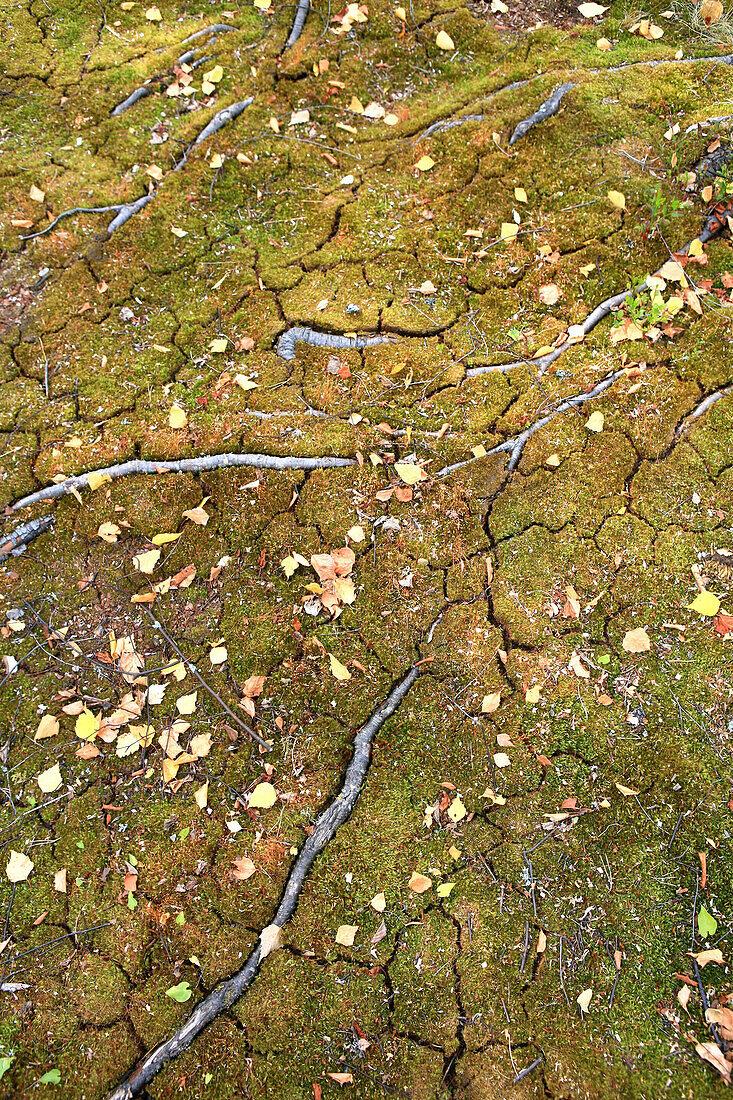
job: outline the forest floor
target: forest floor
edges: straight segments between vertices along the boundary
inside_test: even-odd
[[[286,47],[296,7],[268,0],[241,8],[88,0],[5,3],[5,73],[0,90],[0,424],[1,888],[0,1096],[105,1097],[251,955],[249,987],[176,1057],[116,1094],[197,1100],[397,1096],[426,1100],[712,1097],[726,1092],[733,1062],[732,644],[733,512],[732,15],[710,1],[648,6],[434,0],[312,8],[298,42]],[[398,684],[410,689],[374,734],[359,802],[301,875],[318,817],[339,796],[358,731]],[[274,918],[293,867],[293,919]]]

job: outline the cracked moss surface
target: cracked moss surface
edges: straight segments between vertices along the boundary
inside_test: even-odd
[[[150,1100],[394,1095],[424,1100],[715,1098],[726,1088],[693,1048],[709,1039],[689,951],[720,947],[724,960],[700,971],[712,1004],[730,998],[732,912],[730,635],[692,610],[695,565],[731,614],[730,581],[700,558],[732,543],[731,234],[721,234],[685,272],[703,293],[649,339],[612,344],[608,317],[544,371],[531,361],[608,296],[638,284],[701,230],[710,202],[686,175],[714,141],[731,142],[731,67],[716,58],[723,50],[654,0],[646,12],[665,32],[657,41],[632,33],[634,14],[616,0],[600,20],[581,19],[574,3],[519,5],[504,15],[450,0],[421,0],[402,15],[380,0],[349,30],[314,10],[297,45],[283,50],[294,10],[160,5],[161,21],[146,19],[143,5],[27,1],[1,6],[9,55],[0,87],[0,388],[0,483],[4,505],[64,477],[137,457],[160,461],[228,451],[357,457],[357,466],[309,471],[243,469],[129,478],[3,518],[4,529],[53,510],[54,528],[0,566],[0,651],[21,663],[0,689],[3,868],[13,850],[34,861],[28,880],[1,886],[4,926],[0,1096],[102,1097],[214,987],[240,967],[275,911],[289,870],[318,813],[338,793],[357,729],[415,660],[424,670],[397,713],[378,733],[361,800],[306,878],[295,916],[249,992],[147,1086]],[[164,698],[141,709],[156,738],[145,751],[119,757],[112,738],[79,755],[75,706],[110,715],[129,691],[109,644],[129,635]],[[354,601],[335,618],[308,614],[312,569],[284,575],[282,559],[336,551],[355,525]],[[159,672],[176,655],[137,600],[191,566],[151,610],[225,703],[273,745],[265,755],[189,673],[179,684]],[[199,691],[182,743],[209,733],[211,751],[165,776],[158,735],[177,715],[175,699]],[[336,334],[386,332],[393,342],[344,352],[299,344],[293,361],[278,358],[277,339],[293,324]],[[593,402],[555,417],[529,437],[512,474],[505,453],[485,454],[621,368],[625,373]],[[509,148],[513,130],[562,82],[574,83],[558,111]],[[64,210],[131,203],[150,190],[152,201],[109,237],[113,212],[75,212],[43,232]],[[218,109],[253,96],[251,107],[203,143],[191,145]],[[193,95],[168,95],[178,57],[191,49]],[[174,532],[150,578],[134,566],[159,532]],[[418,461],[428,476],[406,494],[393,464]],[[271,810],[249,808],[249,793],[266,779],[280,795]],[[267,677],[250,720],[239,703],[251,676]],[[383,106],[394,126],[353,111],[352,98]],[[35,778],[58,761],[63,784],[43,795]],[[718,923],[707,940],[693,923],[702,902]],[[623,638],[643,626],[651,649],[631,655]],[[59,733],[33,740],[43,713],[59,716]],[[149,93],[119,115],[112,109],[143,85]],[[334,680],[327,654],[348,665],[350,680]],[[219,64],[222,79],[205,95],[202,75]],[[212,667],[208,652],[224,638],[228,660]],[[341,924],[358,928],[351,947],[335,942]],[[251,878],[233,878],[234,860],[254,862]],[[432,880],[424,894],[408,888],[414,871]],[[693,983],[687,1010],[677,1000],[683,975]],[[206,526],[182,517],[205,500]],[[632,303],[649,328],[650,294]],[[182,1004],[166,994],[184,981],[192,995]],[[184,428],[170,427],[172,405],[185,410]],[[98,537],[105,523],[119,526],[117,542]],[[515,241],[501,240],[501,224],[519,225]],[[183,40],[219,22],[231,30]],[[601,433],[585,426],[594,411],[604,414]],[[207,782],[207,808],[193,799]]]

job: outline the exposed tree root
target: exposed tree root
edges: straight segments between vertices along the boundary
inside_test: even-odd
[[[356,459],[345,457],[327,456],[307,457],[289,456],[283,457],[260,454],[223,453],[176,460],[153,461],[137,459],[70,477],[59,483],[46,487],[20,499],[10,506],[10,511],[14,512],[37,503],[58,498],[66,494],[88,487],[90,474],[110,480],[146,474],[159,475],[169,473],[197,473],[222,468],[245,467],[279,470],[299,469],[304,470],[350,466],[356,465]]]
[[[508,143],[512,146],[523,137],[530,129],[556,114],[559,110],[562,100],[568,91],[576,87],[576,83],[564,83],[555,88],[552,93],[531,116],[517,124]]]
[[[310,0],[299,0],[293,25],[284,48],[290,48],[296,43],[300,36],[304,27],[310,6]]]
[[[466,377],[474,377],[487,373],[496,371],[504,373],[523,366],[530,366],[538,369],[541,374],[567,350],[581,341],[571,341],[567,340],[545,355],[531,360],[523,359],[504,364],[495,364],[473,367],[466,369]],[[596,306],[579,327],[582,331],[583,337],[587,336],[597,324],[622,305],[627,298],[640,292],[645,287],[645,281],[636,286],[611,296]],[[718,237],[727,226],[727,221],[731,216],[732,202],[727,204],[719,204],[709,216],[701,233],[679,250],[678,255],[687,255],[694,240],[705,244]],[[662,270],[660,266],[655,274]]]
[[[214,37],[224,32],[237,29],[234,25],[226,24],[214,24],[198,31],[189,36],[182,41],[182,44],[187,44],[200,38],[205,37]]]
[[[110,112],[111,117],[116,117],[153,92],[158,84],[166,77],[162,76],[157,76],[150,79],[148,83],[136,89],[131,93]],[[191,50],[186,52],[176,59],[176,65],[189,64],[195,56],[195,51]]]
[[[580,406],[605,392],[626,372],[622,369],[609,375],[590,390],[562,401],[554,410],[535,421],[517,436],[507,440],[487,451],[487,455],[509,452],[510,456],[507,472],[512,473],[520,461],[525,445],[532,436],[556,417],[572,408]],[[474,457],[445,467],[432,476],[437,478],[446,476],[474,462]]]
[[[253,101],[254,96],[233,104],[217,112],[195,139],[191,147],[192,148],[198,145],[238,117]]]
[[[118,229],[122,227],[129,219],[138,213],[154,198],[157,192],[154,191],[144,195],[132,202],[121,207],[115,217],[107,227],[107,233],[108,239]]]
[[[84,207],[77,207],[64,211],[57,215],[49,225],[40,231],[20,237],[23,241],[34,239],[42,236],[52,231],[61,220],[67,217],[80,213],[105,213],[123,210],[123,204],[114,204],[114,205],[94,207],[90,208]]]
[[[698,419],[716,403],[729,394],[733,392],[733,383],[706,396],[683,420],[678,427],[675,433],[675,437],[678,438]]]
[[[52,514],[37,518],[21,525],[5,536],[0,536],[0,562],[12,555],[19,555],[31,541],[51,528],[54,522],[54,516]]]
[[[315,331],[307,327],[293,327],[281,335],[277,344],[277,355],[288,362],[296,358],[296,344],[300,342],[317,347],[324,347],[339,350],[355,348],[359,349],[381,344],[394,342],[395,338],[392,334],[377,334],[352,337]]]
[[[163,1066],[184,1052],[205,1028],[220,1014],[231,1007],[254,982],[263,959],[277,943],[277,934],[295,912],[300,894],[308,874],[317,856],[329,843],[354,810],[369,767],[373,739],[384,724],[395,712],[420,674],[420,668],[414,665],[395,685],[385,701],[376,708],[369,719],[356,734],[352,758],[346,770],[342,787],[334,801],[320,813],[288,876],[278,908],[271,923],[261,934],[260,940],[241,969],[231,978],[223,982],[198,1004],[186,1021],[174,1034],[144,1057],[130,1074],[108,1095],[108,1100],[128,1100],[140,1093]]]

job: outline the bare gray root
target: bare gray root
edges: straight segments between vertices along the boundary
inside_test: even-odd
[[[525,445],[534,434],[564,412],[580,406],[604,393],[624,374],[624,370],[619,370],[608,376],[590,390],[562,401],[557,407],[534,422],[517,436],[507,440],[486,451],[487,455],[506,453],[510,455],[507,472],[512,473],[520,461]],[[444,477],[475,462],[475,457],[444,467],[435,474],[436,478]]]
[[[239,116],[253,101],[253,96],[242,101],[232,104],[216,113],[210,121],[199,134],[194,141],[192,147],[197,146]]]
[[[552,93],[531,116],[517,124],[508,143],[512,146],[527,134],[529,130],[558,113],[563,97],[577,85],[573,83],[564,83],[555,88]]]
[[[197,31],[182,41],[182,44],[187,44],[203,37],[208,37],[212,38],[224,32],[237,29],[234,25],[226,24],[215,24]]]
[[[355,348],[360,349],[381,344],[394,342],[395,337],[389,334],[379,334],[349,337],[335,334],[318,332],[307,327],[293,327],[281,335],[277,344],[277,353],[282,360],[290,361],[296,359],[296,343],[304,343],[311,346],[342,350]]]
[[[67,478],[63,481],[37,491],[15,502],[10,508],[13,512],[40,502],[57,499],[66,494],[88,487],[90,474],[110,480],[139,475],[159,475],[169,473],[198,473],[223,468],[248,467],[277,470],[308,470],[356,465],[356,459],[332,456],[305,457],[291,456],[283,457],[259,454],[224,453],[170,461],[131,460],[127,462]]]
[[[51,514],[46,516],[36,518],[21,525],[5,536],[0,536],[0,563],[11,555],[18,556],[30,542],[50,529],[54,522],[54,516]]]
[[[368,771],[374,737],[388,719],[393,715],[420,674],[420,668],[414,665],[396,684],[383,703],[377,707],[355,738],[352,758],[346,770],[342,787],[334,801],[320,813],[288,876],[278,908],[271,923],[261,934],[260,940],[241,969],[231,978],[223,982],[196,1006],[186,1021],[172,1036],[146,1055],[129,1075],[109,1095],[107,1100],[129,1100],[140,1093],[163,1066],[184,1052],[216,1017],[229,1008],[250,988],[256,977],[263,959],[277,941],[277,934],[294,914],[303,885],[317,856],[329,843],[354,810]]]
[[[304,27],[310,6],[310,0],[299,0],[293,25],[284,48],[290,48],[296,43],[300,36]]]
[[[522,366],[530,366],[538,369],[540,375],[569,348],[575,346],[575,342],[565,341],[546,355],[530,360],[522,359],[503,364],[484,365],[468,368],[465,377],[476,377],[483,374],[497,371],[505,373]],[[642,290],[645,282],[608,298],[596,306],[580,326],[584,338],[588,335],[597,325],[611,313],[620,307],[626,299]],[[692,244],[696,241],[705,244],[716,238],[726,227],[726,213],[713,212],[708,218],[702,232],[678,251],[680,255],[687,255]],[[659,274],[660,267],[655,274]]]

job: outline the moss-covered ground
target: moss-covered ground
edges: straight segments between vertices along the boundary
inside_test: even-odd
[[[0,565],[0,867],[0,1096],[99,1099],[219,981],[237,970],[272,917],[289,869],[317,814],[339,790],[355,731],[416,659],[424,672],[380,734],[358,807],[314,865],[292,921],[249,992],[148,1086],[148,1099],[396,1097],[443,1100],[712,1098],[725,1092],[724,1071],[703,1062],[694,1044],[715,1043],[703,1011],[733,1001],[733,795],[730,571],[704,557],[733,545],[732,248],[725,232],[654,295],[646,290],[543,371],[531,362],[604,299],[642,281],[696,234],[733,175],[722,155],[712,176],[690,174],[701,157],[731,140],[733,70],[686,3],[652,0],[643,12],[620,0],[590,19],[569,3],[385,2],[312,9],[298,44],[284,50],[295,7],[277,1],[238,8],[163,0],[159,10],[116,0],[6,0],[0,112],[0,481],[3,505],[63,477],[135,457],[162,460],[228,451],[358,457],[357,466],[307,472],[248,469],[128,478],[5,517],[4,527],[53,511],[54,528]],[[320,607],[315,570],[284,559],[330,553],[352,546],[354,597],[333,617]],[[293,362],[276,355],[277,338],[294,323],[337,334],[383,331],[395,340],[360,351],[299,346]],[[620,378],[592,403],[557,416],[529,439],[515,471],[492,448],[619,369]],[[112,213],[75,212],[41,235],[62,211],[132,202],[150,189],[154,199],[107,240]],[[574,84],[557,112],[510,146],[512,130],[565,81]],[[217,110],[251,96],[251,107],[175,165]],[[177,656],[150,611],[221,699],[163,669]],[[184,764],[173,767],[158,739],[176,722]],[[222,707],[222,700],[273,746],[262,752]],[[250,793],[263,781],[276,788],[274,806],[250,808]],[[136,558],[167,532],[152,574]],[[622,321],[636,320],[643,339],[611,341]],[[424,480],[408,488],[394,464],[420,465]],[[4,870],[14,851],[27,873],[12,885]],[[150,93],[116,116],[112,109],[141,85]],[[709,594],[705,615],[689,608],[702,586]],[[197,691],[193,712],[181,715],[175,701]],[[351,945],[336,942],[340,926],[357,926]],[[421,894],[408,885],[415,872],[431,880]],[[218,22],[229,31],[183,40]]]

